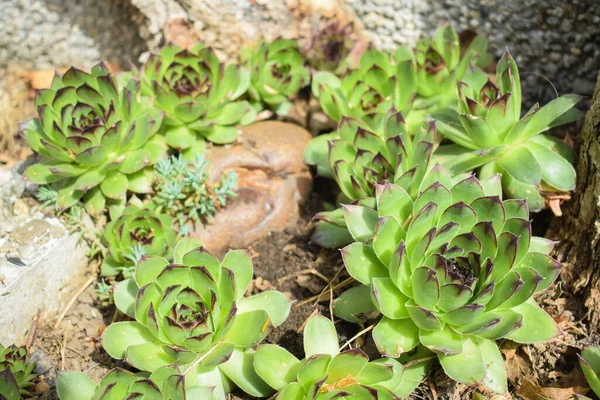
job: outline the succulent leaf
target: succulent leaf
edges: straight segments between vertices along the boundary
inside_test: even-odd
[[[199,382],[215,388],[215,396],[231,385],[209,371],[216,368],[229,379],[249,393],[256,396],[266,396],[271,389],[250,370],[254,356],[250,347],[257,345],[273,327],[282,324],[288,316],[291,302],[285,295],[275,291],[264,292],[253,297],[243,297],[252,275],[252,265],[248,253],[241,251],[232,251],[221,262],[202,247],[193,248],[193,244],[188,240],[182,240],[175,245],[173,251],[176,264],[170,264],[165,258],[154,255],[142,257],[139,261],[133,278],[118,285],[135,294],[135,301],[130,293],[122,297],[127,300],[115,302],[122,312],[128,312],[124,307],[132,307],[135,321],[112,323],[103,334],[103,347],[114,358],[123,359],[142,371],[155,372],[168,365],[176,363],[186,372],[186,382]],[[202,382],[202,376],[210,376],[210,382]],[[182,385],[173,381],[174,389]]]
[[[579,358],[579,364],[590,387],[597,396],[600,395],[600,348],[590,346],[583,349]]]
[[[287,351],[276,345],[262,345],[257,348],[254,360],[254,368],[260,377],[272,387],[279,391],[276,398],[280,400],[323,400],[347,396],[361,398],[396,399],[399,395],[406,396],[413,390],[423,378],[429,365],[427,361],[416,358],[409,368],[392,359],[382,359],[370,363],[366,354],[357,348],[340,352],[336,331],[333,323],[325,317],[318,315],[309,319],[304,330],[304,343],[306,358],[302,360],[297,359]],[[414,378],[411,382],[405,379],[405,374]]]
[[[38,118],[23,126],[21,133],[35,151],[42,155],[41,162],[28,168],[26,176],[34,182],[42,184],[51,183],[60,192],[59,207],[63,210],[72,206],[85,196],[86,209],[96,217],[103,211],[102,201],[123,199],[128,192],[139,192],[140,186],[130,184],[130,180],[163,157],[165,150],[152,139],[160,127],[163,117],[162,113],[153,107],[147,99],[141,98],[139,90],[134,82],[125,80],[122,86],[108,70],[95,66],[91,74],[72,68],[63,75],[56,75],[51,89],[42,89],[36,97]],[[101,187],[101,193],[96,190]]]
[[[421,344],[437,354],[449,376],[467,384],[480,384],[499,393],[507,391],[502,359],[493,340],[505,337],[519,342],[532,343],[551,339],[559,333],[556,322],[532,300],[533,294],[546,288],[558,275],[560,264],[547,255],[551,244],[531,237],[531,230],[526,203],[521,200],[502,200],[498,195],[501,182],[496,174],[482,182],[472,175],[454,183],[438,169],[434,174],[451,186],[446,188],[440,181],[433,182],[424,190],[421,182],[418,198],[404,203],[398,199],[411,198],[407,192],[398,187],[395,197],[392,191],[393,185],[382,183],[377,190],[378,201],[372,211],[379,215],[379,221],[372,238],[364,237],[342,250],[343,261],[350,275],[371,290],[372,303],[383,316],[373,331],[374,342],[383,356],[398,357]],[[334,310],[339,316],[355,322],[364,308],[343,293]],[[410,212],[399,211],[410,205]],[[359,288],[353,288],[351,293],[359,293]]]
[[[553,127],[576,120],[580,114],[573,107],[580,101],[580,97],[575,95],[562,96],[540,108],[537,104],[521,118],[521,86],[517,64],[507,51],[497,65],[495,84],[491,82],[486,73],[472,65],[458,84],[459,109],[457,117],[460,123],[442,120],[436,123],[440,133],[457,144],[441,146],[437,156],[439,161],[454,173],[461,173],[477,168],[480,177],[499,172],[502,176],[503,193],[509,198],[526,199],[530,210],[537,211],[544,207],[544,202],[540,194],[541,189],[560,192],[573,190],[576,178],[570,150],[565,149],[566,145],[543,133]]]

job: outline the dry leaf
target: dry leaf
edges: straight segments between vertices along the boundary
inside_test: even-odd
[[[584,394],[590,389],[578,386],[565,388],[551,387],[540,387],[528,378],[524,378],[522,385],[518,388],[517,393],[523,400],[568,400],[572,399],[574,394]]]
[[[535,371],[532,363],[529,357],[521,350],[517,349],[513,353],[513,349],[509,346],[508,350],[501,350],[506,354],[508,353],[505,365],[506,372],[508,381],[516,386],[524,378],[536,379]]]
[[[29,84],[32,89],[44,89],[50,87],[55,74],[55,69],[49,69],[45,70],[40,70],[38,71],[24,72],[19,75],[26,80]],[[63,73],[66,71],[66,68],[61,68],[56,70],[57,71]]]

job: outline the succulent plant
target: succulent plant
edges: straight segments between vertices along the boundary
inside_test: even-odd
[[[351,70],[341,79],[328,72],[319,72],[314,75],[312,85],[313,94],[318,98],[325,113],[338,122],[344,117],[351,117],[360,120],[370,131],[379,131],[383,129],[383,117],[391,107],[402,112],[411,132],[415,132],[424,121],[438,114],[446,114],[454,109],[459,100],[454,85],[457,79],[461,79],[470,64],[474,62],[483,66],[489,63],[492,56],[487,53],[487,40],[479,36],[474,39],[462,55],[457,34],[449,25],[437,29],[432,39],[424,38],[419,41],[414,51],[407,46],[400,46],[393,55],[375,50],[368,50],[360,59],[360,68]],[[332,172],[327,162],[327,142],[338,137],[335,132],[318,136],[311,141],[305,151],[305,161],[310,165],[316,165],[318,174],[332,178]]]
[[[376,187],[377,210],[351,205],[343,207],[348,228],[356,241],[342,250],[343,261],[350,275],[362,284],[343,293],[335,302],[335,312],[340,317],[353,322],[361,322],[378,312],[384,315],[373,330],[373,339],[382,355],[394,358],[421,345],[436,353],[447,375],[455,380],[468,384],[480,384],[495,392],[506,392],[506,380],[502,357],[494,340],[506,337],[519,343],[532,343],[550,339],[560,333],[556,323],[533,299],[532,295],[548,287],[558,275],[561,265],[549,256],[554,244],[547,239],[532,237],[526,202],[522,200],[501,200],[500,176],[495,175],[481,182],[471,176],[453,185],[447,173],[438,169],[425,176],[418,196],[414,201],[406,190],[394,183],[382,183]]]
[[[583,349],[580,356],[578,356],[579,360],[579,364],[590,387],[595,394],[600,397],[600,348],[591,346]],[[580,399],[585,398],[580,395]]]
[[[291,99],[303,88],[310,83],[310,73],[304,64],[305,62],[299,51],[298,43],[293,40],[278,39],[270,43],[262,42],[253,49],[248,48],[247,53],[242,55],[251,73],[251,83],[248,93],[258,112],[266,106],[274,110],[278,115],[287,115],[292,105]]]
[[[412,101],[416,88],[416,75],[410,59],[396,63],[389,53],[372,49],[365,52],[360,59],[360,68],[347,70],[341,78],[331,72],[321,71],[314,73],[311,85],[312,93],[318,100],[324,112],[335,121],[340,122],[346,117],[361,121],[362,125],[372,131],[381,131],[383,118],[387,111],[392,108],[402,111],[406,116],[412,105]],[[328,158],[328,141],[339,138],[337,131],[317,136],[311,140],[305,148],[304,157],[305,164],[316,166],[318,175],[333,178],[333,172],[329,165]]]
[[[322,22],[315,31],[311,33],[309,42],[301,51],[305,58],[316,71],[328,71],[336,73],[340,73],[348,66],[347,62],[355,42],[351,36],[354,29],[353,23],[341,24],[338,19],[333,19],[327,22]]]
[[[151,199],[156,211],[170,215],[178,222],[179,231],[182,235],[188,230],[190,225],[200,224],[204,218],[209,220],[220,210],[225,207],[229,199],[236,196],[235,189],[239,180],[234,170],[222,175],[219,183],[215,184],[209,183],[208,163],[203,156],[197,155],[193,160],[186,160],[180,155],[179,157],[173,156],[164,159],[155,165],[156,179],[153,185],[155,194]]]
[[[371,131],[360,121],[344,117],[340,123],[337,134],[339,138],[329,141],[329,164],[342,194],[339,203],[376,207],[375,194],[377,184],[385,179],[402,187],[414,201],[419,192],[421,181],[430,167],[429,161],[436,142],[435,125],[421,126],[414,135],[410,134],[401,113],[391,109],[385,114],[382,130]],[[348,231],[342,207],[332,211],[318,213],[315,217],[318,222],[311,240],[322,247],[337,248],[352,242],[352,237]]]
[[[403,365],[395,359],[383,358],[370,363],[366,354],[358,348],[341,351],[338,344],[338,339],[334,324],[328,318],[318,315],[309,319],[304,329],[304,341],[305,359],[299,360],[286,350],[279,346],[271,344],[262,345],[257,348],[254,359],[254,368],[259,376],[272,387],[278,391],[277,400],[322,400],[338,398],[349,399],[398,399],[411,393],[424,377],[430,364],[427,359],[413,361],[410,365]]]
[[[556,138],[542,133],[556,126],[579,119],[580,113],[572,107],[581,99],[576,95],[567,95],[559,97],[541,108],[536,104],[521,119],[521,87],[518,69],[514,60],[507,51],[497,65],[495,85],[481,69],[473,67],[465,74],[464,80],[458,83],[459,105],[459,114],[456,119],[451,118],[446,121],[438,121],[438,131],[455,143],[439,147],[438,156],[450,173],[458,173],[478,168],[478,175],[483,178],[501,172],[504,192],[508,198],[525,198],[532,211],[540,210],[545,205],[540,190],[559,191],[568,191],[575,188],[575,171],[572,164],[574,157],[573,152],[567,145]]]
[[[26,177],[34,183],[51,184],[58,190],[57,205],[62,210],[69,208],[83,198],[86,209],[91,215],[98,215],[105,210],[107,202],[123,202],[128,191],[136,193],[148,193],[151,189],[151,166],[165,155],[165,146],[155,134],[161,124],[163,114],[153,107],[149,100],[139,97],[138,84],[131,79],[121,86],[103,64],[97,64],[89,74],[73,67],[63,75],[56,75],[50,88],[38,91],[35,101],[39,117],[25,124],[21,129],[21,133],[34,151],[42,156],[42,160],[26,169]]]
[[[236,125],[245,125],[254,121],[257,114],[248,102],[239,99],[248,89],[250,82],[250,73],[246,68],[233,64],[223,65],[211,49],[200,43],[191,50],[185,50],[173,45],[164,46],[158,55],[151,55],[144,68],[142,75],[142,90],[144,94],[155,97],[155,106],[166,113],[161,132],[169,146],[183,152],[186,158],[193,158],[195,154],[204,153],[205,140],[220,144],[233,142],[238,136]]]
[[[26,347],[19,347],[12,345],[5,347],[0,344],[0,398],[8,400],[17,400],[23,398],[20,396],[30,396],[29,390],[33,385],[33,381],[36,376],[33,372],[35,365],[29,362]]]
[[[115,212],[111,215],[114,219],[105,226],[103,239],[109,252],[101,265],[101,275],[106,276],[113,276],[122,273],[126,278],[130,276],[140,258],[145,255],[171,257],[176,238],[171,217],[154,211],[147,207],[127,206],[118,217]]]
[[[371,129],[380,128],[381,116],[392,107],[407,114],[416,89],[416,77],[409,58],[395,61],[389,53],[372,49],[365,52],[360,60],[360,67],[347,71],[341,79],[331,72],[323,71],[314,74],[312,82],[312,93],[319,101],[324,112],[335,121],[339,121],[344,117],[359,119]]]
[[[190,378],[183,374],[180,368],[176,365],[171,365],[160,368],[148,377],[143,374],[137,374],[118,368],[110,371],[98,385],[82,372],[59,372],[57,378],[57,392],[60,400],[84,400],[107,399],[136,399],[157,400],[168,399],[177,400],[192,399],[215,400],[212,388],[204,386],[204,382],[193,382]]]
[[[456,79],[461,80],[471,63],[484,67],[492,62],[493,57],[487,50],[488,43],[486,38],[482,36],[476,36],[465,50],[461,53],[459,38],[455,30],[449,25],[444,25],[437,29],[431,38],[423,38],[418,41],[412,54],[405,48],[400,48],[396,53],[395,57],[402,60],[408,57],[413,58],[413,63],[416,73],[416,88],[417,96],[415,102],[414,109],[433,112],[445,107],[454,108],[459,100],[456,91]]]
[[[268,291],[249,297],[244,296],[253,274],[252,261],[247,252],[238,250],[229,252],[221,262],[202,247],[196,247],[189,239],[179,241],[174,250],[174,263],[170,264],[164,257],[146,256],[139,262],[133,278],[122,281],[115,288],[115,303],[118,309],[136,320],[113,323],[103,333],[103,345],[108,354],[117,359],[124,359],[131,365],[143,371],[154,372],[167,365],[177,363],[191,382],[205,382],[207,386],[213,387],[215,399],[224,399],[225,393],[231,390],[233,383],[251,395],[263,397],[272,391],[253,371],[252,362],[254,354],[252,347],[260,343],[273,327],[283,324],[290,310],[290,300],[279,291]]]

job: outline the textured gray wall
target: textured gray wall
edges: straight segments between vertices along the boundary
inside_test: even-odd
[[[42,69],[71,65],[89,66],[102,59],[122,63],[132,60],[136,61],[141,53],[160,44],[162,28],[167,20],[174,17],[185,17],[200,39],[207,41],[226,53],[236,51],[242,41],[255,39],[261,36],[273,37],[281,35],[293,37],[314,26],[314,13],[328,14],[355,14],[364,26],[365,32],[378,48],[392,48],[399,43],[414,43],[421,34],[430,32],[442,23],[451,22],[458,30],[471,29],[487,35],[498,57],[506,45],[517,60],[522,71],[524,90],[532,98],[549,99],[554,97],[554,89],[540,74],[550,80],[560,93],[573,92],[591,96],[600,64],[600,7],[597,0],[212,0],[0,0],[0,64],[17,63],[24,69]]]
[[[486,35],[497,56],[501,56],[506,46],[516,59],[520,68],[525,92],[531,97],[548,99],[555,96],[553,86],[537,74],[542,74],[555,85],[560,94],[571,92],[591,96],[593,91],[600,66],[600,2],[596,0],[348,0],[351,6],[362,21],[376,46],[383,48],[392,48],[399,43],[414,43],[421,32],[431,30],[443,23],[450,23],[459,31],[470,29]]]
[[[0,0],[0,65],[17,64],[24,70],[32,70],[67,67],[73,64],[88,68],[102,59],[112,62],[125,63],[130,59],[135,61],[146,48],[145,43],[141,36],[140,31],[145,22],[145,17],[126,0]]]

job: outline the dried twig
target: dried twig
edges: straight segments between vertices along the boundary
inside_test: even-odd
[[[80,295],[96,280],[96,276],[94,276],[88,280],[78,291],[73,297],[67,305],[59,317],[53,328],[53,329],[57,329],[60,324],[68,311],[72,306]]]
[[[329,285],[330,281],[326,276],[325,276],[317,270],[314,268],[310,268],[312,269],[307,269],[300,271],[296,273],[290,274],[278,279],[277,284],[280,285],[284,282],[290,279],[297,277],[301,275],[315,275]]]
[[[32,324],[25,346],[26,349],[29,350],[33,344],[35,340],[37,332],[39,318],[40,316],[40,311],[39,308],[37,313],[33,319]]]
[[[375,324],[373,324],[357,333],[356,335],[351,338],[341,347],[340,346],[340,351],[342,351],[345,347],[349,346],[352,342],[364,334],[368,332],[374,328],[375,326]]]
[[[311,318],[318,313],[318,310],[316,308],[311,314],[301,325],[297,330],[296,332],[299,334],[301,334],[305,327],[309,319]]]
[[[63,333],[63,341],[61,345],[61,351],[60,349],[61,359],[61,369],[59,370],[64,371],[65,369],[65,350],[67,346],[67,331],[66,329]]]
[[[297,307],[301,306],[316,300],[317,302],[326,301],[321,298],[325,294],[329,295],[329,291],[334,291],[341,288],[346,286],[354,282],[354,278],[347,278],[346,280],[342,281],[342,282],[326,291],[319,294],[303,300],[302,301],[297,303],[296,306]]]

